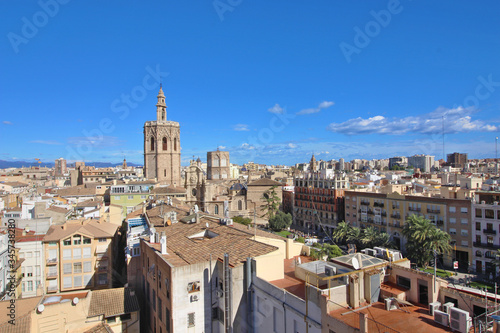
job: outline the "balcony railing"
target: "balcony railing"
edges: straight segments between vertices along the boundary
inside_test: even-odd
[[[408,209],[411,211],[421,212],[419,211],[421,211],[421,208],[419,207],[414,207],[410,206]]]
[[[383,208],[384,207],[384,203],[379,203],[375,202],[374,205],[374,207],[379,207]]]
[[[440,212],[440,209],[432,209],[428,208],[427,211],[429,213],[440,214],[441,210]]]
[[[370,203],[365,201],[361,201],[360,204],[363,205],[369,206],[370,204]]]
[[[496,234],[497,232],[496,230],[490,229],[483,229],[483,233],[488,234]]]
[[[486,248],[493,249],[500,249],[500,245],[496,245],[489,243],[474,242],[473,245],[476,247]]]
[[[49,258],[46,260],[46,264],[49,265],[56,265],[58,261],[57,258]]]
[[[47,279],[53,279],[57,278],[57,272],[48,272],[47,275]]]
[[[53,293],[58,291],[58,287],[56,286],[48,286],[47,289],[47,293]]]
[[[400,219],[401,217],[401,215],[399,214],[394,214],[394,213],[390,215],[393,219],[394,218]]]

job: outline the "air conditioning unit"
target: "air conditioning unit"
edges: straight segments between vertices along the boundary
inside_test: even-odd
[[[199,296],[197,295],[192,295],[191,298],[191,302],[195,302],[199,300]]]
[[[469,313],[466,311],[453,307],[454,308],[450,308],[450,327],[454,330],[464,333],[465,333],[469,332],[471,325],[471,319]]]
[[[392,298],[386,298],[385,301],[385,308],[388,312],[389,311],[397,309],[397,301],[396,301]]]
[[[434,313],[435,311],[440,309],[441,303],[439,302],[434,302],[429,304],[429,315],[434,316]]]
[[[435,310],[434,313],[434,321],[444,326],[448,327],[449,325],[449,316],[447,313],[437,310]]]
[[[443,312],[447,313],[449,316],[450,312],[450,309],[454,307],[454,303],[450,302],[443,304]]]
[[[332,276],[336,275],[336,267],[328,266],[329,265],[325,266],[325,275],[328,276]]]

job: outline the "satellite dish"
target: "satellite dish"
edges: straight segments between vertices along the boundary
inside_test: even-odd
[[[73,305],[75,305],[79,303],[79,298],[78,297],[74,297],[72,301]]]
[[[39,304],[37,308],[38,312],[41,313],[43,312],[45,307],[44,306],[43,304]]]
[[[358,259],[353,257],[352,260],[352,265],[355,270],[357,270],[361,267],[360,266]]]

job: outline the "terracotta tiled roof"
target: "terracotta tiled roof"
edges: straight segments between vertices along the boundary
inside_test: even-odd
[[[86,333],[106,333],[113,332],[113,331],[109,325],[104,323],[101,323],[83,332]]]
[[[6,182],[2,183],[2,184],[14,187],[24,187],[28,186],[28,184],[20,182],[15,181],[13,182]]]
[[[266,178],[262,178],[248,184],[247,186],[282,186],[283,184],[279,182]]]
[[[9,324],[8,320],[12,319],[8,316],[10,310],[6,307],[10,304],[10,301],[4,301],[0,302],[0,332],[5,333],[21,333],[30,332],[31,328],[31,317],[30,312],[34,310],[40,301],[42,297],[37,295],[36,297],[17,299],[15,303],[16,309],[16,316],[15,325]]]
[[[89,196],[96,195],[96,189],[94,188],[74,187],[69,187],[71,188],[67,188],[57,189],[55,192],[61,197],[84,196]]]
[[[71,211],[62,207],[60,207],[53,205],[54,206],[50,206],[47,210],[51,211],[52,212],[64,214],[67,214]]]
[[[87,200],[76,204],[76,207],[95,207],[102,204],[102,201],[98,200]]]
[[[100,315],[107,317],[130,313],[140,310],[139,303],[136,296],[131,294],[132,289],[128,288],[115,288],[111,289],[97,290],[92,292],[91,301],[88,316],[90,317]]]
[[[75,233],[80,233],[87,236],[97,238],[106,238],[113,237],[116,232],[117,227],[119,226],[104,222],[101,223],[95,220],[91,219],[80,219],[78,220],[71,220],[67,221],[62,225],[52,225],[47,232],[44,238],[43,242],[54,241],[58,241],[61,239],[71,235]]]
[[[246,226],[234,224],[233,226],[228,226],[220,224],[218,218],[212,217],[205,215],[200,215],[200,223],[193,223],[187,224],[183,222],[178,222],[166,227],[155,227],[157,233],[164,231],[167,237],[167,250],[168,254],[163,256],[169,263],[175,266],[180,265],[193,264],[199,262],[210,260],[210,254],[213,260],[222,259],[225,253],[229,254],[230,265],[235,266],[245,262],[247,257],[254,257],[264,255],[276,251],[277,247],[269,245],[253,240],[253,229],[249,230]],[[207,223],[208,223],[210,232],[218,236],[212,237],[190,238],[191,236],[205,232]],[[266,233],[259,230],[258,236],[274,238],[278,238],[284,241],[284,238]],[[160,251],[162,245],[147,243],[152,247]],[[183,216],[178,216],[179,220]]]
[[[163,194],[176,193],[180,193],[184,194],[186,193],[186,189],[181,187],[169,186],[162,186],[164,187],[160,187],[154,188],[151,192],[151,193],[156,194]]]

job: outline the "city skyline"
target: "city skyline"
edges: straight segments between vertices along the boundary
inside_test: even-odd
[[[373,159],[428,154],[439,159],[452,152],[467,152],[470,158],[495,158],[495,138],[499,133],[500,71],[496,58],[500,46],[497,38],[500,26],[495,17],[499,4],[492,2],[483,7],[467,2],[420,3],[405,1],[391,1],[376,3],[329,3],[325,1],[302,7],[297,2],[276,4],[261,2],[230,4],[223,1],[203,4],[161,3],[117,6],[112,2],[93,6],[67,1],[43,1],[38,3],[3,3],[1,9],[11,14],[0,23],[2,61],[0,139],[4,144],[0,160],[53,161],[60,157],[71,160],[118,163],[125,157],[131,162],[143,165],[143,123],[155,119],[156,95],[162,82],[166,98],[167,118],[181,124],[182,164],[186,165],[193,155],[206,160],[206,151],[228,150],[233,163],[293,164],[307,161],[313,152],[320,159]],[[446,144],[443,150],[443,126]]]

